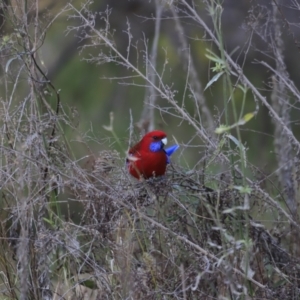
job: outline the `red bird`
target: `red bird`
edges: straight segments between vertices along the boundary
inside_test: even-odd
[[[167,135],[162,131],[156,130],[146,134],[140,142],[139,142],[128,151],[128,155],[126,161],[129,173],[134,177],[138,179],[142,178],[147,179],[151,177],[165,175],[166,167],[169,162],[169,157],[179,146],[175,145],[164,151],[164,147],[167,143]]]

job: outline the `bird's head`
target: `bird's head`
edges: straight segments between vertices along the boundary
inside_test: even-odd
[[[141,141],[143,147],[147,147],[151,152],[157,152],[163,149],[164,147],[167,143],[167,138],[166,133],[162,132],[164,131],[154,130],[156,131],[152,131],[146,134]]]

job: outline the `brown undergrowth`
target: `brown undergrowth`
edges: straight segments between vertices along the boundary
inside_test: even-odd
[[[129,178],[116,151],[103,151],[96,157],[89,158],[89,162],[81,167],[61,159],[57,160],[65,167],[66,173],[60,175],[60,180],[49,180],[40,197],[45,197],[53,190],[57,190],[55,201],[45,203],[46,213],[41,220],[41,198],[33,198],[40,192],[38,182],[33,182],[24,189],[35,191],[25,198],[11,192],[19,190],[16,175],[8,176],[2,188],[3,203],[2,216],[2,232],[1,247],[2,293],[10,298],[16,298],[22,288],[21,283],[26,284],[29,294],[36,299],[47,293],[58,299],[216,299],[234,292],[233,298],[245,294],[254,299],[292,299],[299,291],[299,262],[297,256],[298,246],[288,249],[285,245],[293,245],[292,236],[287,236],[282,244],[279,237],[284,234],[284,217],[279,217],[274,235],[255,219],[267,214],[266,200],[254,188],[247,196],[256,208],[245,209],[245,196],[219,177],[219,188],[213,189],[206,187],[203,182],[203,175],[186,171],[174,165],[170,166],[165,177],[141,181]],[[9,166],[15,171],[21,163],[17,159]],[[43,278],[49,280],[46,287],[41,288]],[[29,268],[26,279],[22,278],[25,267]],[[28,217],[28,207],[32,208],[32,216]],[[27,177],[23,171],[19,176]]]

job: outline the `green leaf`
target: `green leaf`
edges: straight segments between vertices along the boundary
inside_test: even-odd
[[[204,89],[204,91],[209,87],[221,77],[221,76],[226,72],[222,71],[218,73],[212,77],[212,78],[207,84]]]
[[[251,120],[254,116],[256,114],[252,113],[247,113],[246,116],[245,114],[243,118],[242,118],[245,122],[246,123]]]
[[[42,219],[47,223],[52,226],[54,226],[54,222],[52,220],[45,218]]]
[[[82,285],[89,288],[94,290],[98,288],[96,282],[92,280],[88,279],[83,281],[82,280],[81,285]]]
[[[254,113],[248,113],[241,118],[238,122],[233,124],[229,126],[222,125],[218,128],[215,131],[216,134],[221,134],[234,128],[238,126],[246,124],[246,123],[252,119],[255,115]]]
[[[240,193],[245,194],[249,194],[253,191],[252,190],[249,186],[234,186],[232,187],[240,192]]]
[[[13,61],[19,57],[13,57],[7,61],[5,68],[5,72],[7,73],[10,65],[12,62]]]
[[[219,126],[219,127],[215,129],[215,133],[217,134],[221,134],[225,132],[230,130],[231,128],[230,126],[222,125]]]
[[[241,142],[233,136],[229,134],[226,136],[233,141],[241,151],[242,155],[241,155],[242,157],[241,158],[243,161],[244,166],[246,167],[247,163],[246,156],[246,152],[245,148]]]
[[[224,61],[215,54],[215,53],[208,49],[205,50],[210,54],[205,54],[206,57],[210,60],[216,62],[214,63],[218,63],[224,65]]]

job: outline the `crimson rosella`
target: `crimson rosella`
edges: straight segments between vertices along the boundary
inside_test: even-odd
[[[167,143],[167,135],[162,131],[156,130],[146,134],[139,142],[128,151],[128,155],[126,161],[127,167],[130,174],[134,177],[138,179],[142,178],[147,179],[151,177],[164,175],[165,173],[167,164],[171,162],[169,158],[179,147],[178,145],[174,145],[166,149],[163,148]]]

